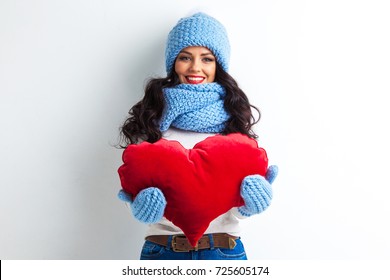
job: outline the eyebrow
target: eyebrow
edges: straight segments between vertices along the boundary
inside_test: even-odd
[[[212,52],[208,52],[206,53],[202,53],[201,56],[211,55],[214,56]],[[182,50],[184,51],[180,51],[180,53],[185,53],[190,55],[194,55],[190,52],[186,51]]]

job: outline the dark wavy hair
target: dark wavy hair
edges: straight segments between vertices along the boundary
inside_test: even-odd
[[[153,78],[148,81],[145,90],[145,94],[142,100],[135,104],[129,111],[129,116],[124,122],[120,129],[121,142],[120,147],[125,148],[130,144],[138,143],[142,141],[153,143],[162,138],[162,133],[159,128],[159,122],[161,118],[165,104],[162,92],[162,88],[172,87],[181,83],[177,75],[173,69],[170,74],[165,78]],[[258,108],[250,104],[248,99],[244,92],[240,89],[236,81],[226,72],[222,68],[217,62],[216,64],[215,81],[224,87],[226,91],[226,95],[224,101],[225,110],[230,114],[230,118],[227,120],[225,129],[220,133],[224,135],[231,133],[242,133],[254,139],[258,137],[251,128],[260,120],[261,114]],[[251,108],[258,112],[257,119],[253,114]]]

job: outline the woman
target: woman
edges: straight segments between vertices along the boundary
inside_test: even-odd
[[[251,108],[258,109],[250,104],[246,95],[228,73],[230,47],[226,31],[222,24],[215,19],[203,13],[197,13],[190,17],[180,19],[168,36],[166,51],[166,69],[168,74],[166,78],[151,79],[145,89],[145,97],[130,109],[129,117],[121,128],[124,147],[144,141],[154,143],[163,138],[170,140],[177,140],[187,149],[192,148],[197,143],[212,135],[219,134],[241,133],[256,140],[257,136],[251,128],[257,122],[252,113]],[[166,203],[164,195],[158,188],[150,187],[140,192],[134,200],[122,190],[118,195],[121,199],[130,203],[133,214],[138,220],[150,224],[141,254],[141,259],[224,259],[243,260],[247,259],[244,247],[240,238],[239,220],[261,212],[268,207],[272,198],[271,184],[277,175],[277,166],[270,166],[265,176],[246,176],[241,186],[241,195],[246,205],[239,207],[235,207],[213,220],[196,247],[192,246],[184,235],[183,231],[163,216]]]

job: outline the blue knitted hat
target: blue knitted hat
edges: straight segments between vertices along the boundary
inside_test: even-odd
[[[204,13],[197,13],[190,17],[181,18],[173,29],[169,33],[167,42],[165,56],[166,54],[166,70],[169,75],[171,71],[176,58],[182,49],[191,46],[201,46],[206,47],[211,51],[212,51],[218,62],[227,73],[230,54],[230,45],[226,30],[222,24],[212,17]]]

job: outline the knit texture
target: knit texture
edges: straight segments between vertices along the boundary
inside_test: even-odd
[[[244,206],[238,208],[239,212],[244,216],[249,216],[263,212],[270,205],[272,198],[272,190],[271,186],[267,180],[263,177],[259,175],[251,175],[244,178],[241,187],[241,195],[244,200],[245,204]]]
[[[224,103],[225,91],[223,87],[217,83],[208,83],[195,85],[189,84],[180,84],[172,88],[167,88],[163,89],[164,97],[166,104],[160,123],[160,130],[164,132],[171,126],[181,129],[198,132],[213,133],[219,133],[224,129],[226,121],[229,119],[229,115],[224,108]]]
[[[279,171],[279,169],[277,165],[270,165],[267,170],[265,177],[267,181],[271,184],[273,183],[277,176]]]
[[[212,51],[217,61],[226,72],[228,71],[230,52],[230,46],[228,36],[226,30],[222,24],[214,18],[204,13],[197,13],[190,17],[181,18],[171,31],[168,36],[165,55],[166,55],[166,70],[169,75],[171,71],[176,58],[182,49],[191,46],[201,46],[206,47],[211,51]]]
[[[268,167],[265,177],[258,175],[252,175],[245,177],[241,185],[241,191],[240,193],[244,200],[245,204],[244,206],[238,208],[239,212],[244,216],[248,217],[254,214],[258,214],[264,211],[270,205],[272,198],[272,190],[271,185],[274,181],[278,173],[278,166],[272,165]]]
[[[120,199],[129,203],[133,214],[136,219],[144,223],[155,223],[161,220],[164,214],[165,207],[167,203],[165,198],[163,194],[159,188],[150,187],[141,191],[136,197],[133,202],[132,200],[129,194],[128,194],[122,190],[117,194]]]

